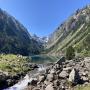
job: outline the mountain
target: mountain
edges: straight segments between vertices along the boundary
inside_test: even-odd
[[[42,46],[43,45],[37,43],[39,42],[37,41],[30,36],[32,35],[30,35],[25,27],[13,17],[7,13],[7,12],[0,9],[0,53],[10,53],[17,54],[26,55],[33,54],[37,54],[41,52]]]
[[[31,36],[33,37],[32,38],[38,42],[38,44],[43,46],[43,50],[46,46],[48,41],[48,37],[47,36],[43,37],[39,37],[35,34]]]
[[[49,38],[46,48],[46,52],[53,55],[59,55],[65,53],[66,48],[70,46],[73,46],[75,49],[77,54],[78,53],[86,55],[89,55],[90,57],[90,7],[89,5],[83,8],[84,9],[79,9],[74,13],[64,22],[49,36]]]

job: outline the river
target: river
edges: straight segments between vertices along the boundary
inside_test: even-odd
[[[41,73],[44,73],[46,68],[48,65],[47,64],[51,62],[55,62],[57,59],[57,58],[43,55],[36,55],[31,57],[32,59],[32,63],[35,63],[39,65],[39,68],[31,71],[21,80],[16,84],[11,87],[10,87],[6,89],[3,90],[24,90],[27,86],[29,82],[33,79],[35,79],[35,75],[36,76]]]

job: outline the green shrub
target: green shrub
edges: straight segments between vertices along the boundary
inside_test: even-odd
[[[66,50],[66,59],[70,60],[74,58],[75,56],[75,51],[73,47],[71,46],[69,46]]]

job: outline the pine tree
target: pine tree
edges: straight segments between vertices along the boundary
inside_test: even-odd
[[[66,59],[70,60],[74,58],[75,56],[75,51],[73,47],[71,46],[69,46],[66,50]]]

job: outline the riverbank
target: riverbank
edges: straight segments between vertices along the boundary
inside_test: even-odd
[[[47,66],[43,64],[38,64],[38,68],[34,68],[36,69],[30,71],[30,72],[27,73],[29,74],[25,74],[27,75],[16,84],[6,89],[3,90],[22,90],[26,89],[29,83],[32,82],[33,78],[35,80],[36,77],[40,75],[38,74],[42,74],[46,72],[45,71],[48,66],[47,64]],[[49,63],[49,65],[50,65],[50,64]]]
[[[32,69],[39,67],[35,64],[31,64],[29,60],[28,61],[27,57],[19,55],[7,54],[0,54],[0,90],[1,90],[8,87],[12,86],[17,83],[18,83],[19,80],[25,77],[25,76],[29,71],[34,70]]]

